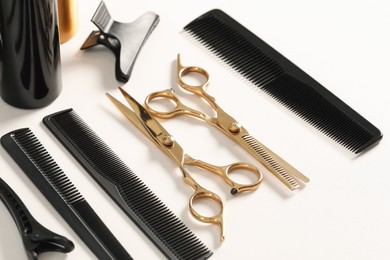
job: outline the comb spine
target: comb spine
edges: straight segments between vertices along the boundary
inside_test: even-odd
[[[34,160],[35,157],[46,150],[42,147],[37,151],[35,155],[28,154],[25,148],[14,138],[14,134],[21,133],[26,133],[30,131],[27,127],[8,133],[1,138],[1,143],[4,148],[20,167],[28,177],[66,221],[75,232],[99,259],[132,259],[131,257],[116,239],[110,231],[101,220],[85,199],[79,194],[75,196],[78,192],[66,176],[53,160],[49,168],[41,169],[38,168],[43,161]],[[43,171],[47,172],[54,168],[63,178],[59,180],[50,179]],[[67,183],[67,188],[74,187],[70,193],[54,183]],[[98,237],[96,233],[97,228],[100,235]]]
[[[184,31],[190,34],[220,59],[255,86],[264,91],[305,121],[312,125],[318,130],[354,153],[359,153],[379,142],[382,138],[382,132],[331,92],[269,45],[231,17],[219,9],[213,9],[197,18],[184,27]],[[264,61],[260,56],[267,57],[268,64],[260,64]],[[291,97],[299,94],[298,98]]]
[[[72,109],[68,109],[46,116],[43,120],[44,124],[84,168],[91,176],[108,194],[128,216],[160,250],[169,259],[175,260],[206,259],[212,255],[212,252],[197,239],[192,233],[154,194],[115,154]],[[101,164],[94,162],[94,160],[85,149],[79,147],[70,135],[69,131],[62,129],[62,125],[77,127],[84,135],[88,135],[88,138],[77,139],[80,141],[95,141],[94,149],[104,151],[104,157],[98,159],[101,161],[109,160],[110,167],[105,166],[102,168]],[[118,168],[114,176],[111,168]],[[141,193],[145,195],[142,200],[138,200]],[[118,183],[118,174],[123,174],[120,177],[120,183]],[[62,124],[56,121],[62,120]],[[56,117],[62,117],[57,120]]]
[[[51,122],[51,118],[55,117],[59,115],[68,113],[74,110],[70,109],[66,109],[68,110],[58,112],[47,117],[44,117],[43,122],[53,134],[60,142],[73,156],[80,164],[99,185],[117,204],[126,214],[155,244],[169,259],[177,259],[175,255],[173,254],[159,243],[155,243],[160,239],[144,224],[144,221],[135,214],[133,210],[130,210],[129,206],[121,194],[117,186],[98,173],[96,171],[85,157],[80,156],[80,151],[73,146],[70,142],[55,125]]]

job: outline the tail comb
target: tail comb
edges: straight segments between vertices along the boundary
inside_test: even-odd
[[[128,216],[169,259],[208,259],[213,253],[201,243],[195,236],[159,199],[105,143],[94,132],[71,108],[48,116],[43,119],[44,123],[57,138],[95,180],[111,197]]]
[[[32,132],[28,128],[24,128],[8,133],[1,138],[1,143],[5,149],[14,160],[53,206],[68,223],[84,242],[99,259],[132,259],[131,257],[122,246],[98,216],[46,150]]]
[[[184,27],[184,31],[192,36],[220,59],[245,78],[303,119],[346,148],[353,152],[358,153],[380,141],[382,137],[381,132],[373,125],[298,67],[266,43],[221,10],[215,9],[202,15]]]

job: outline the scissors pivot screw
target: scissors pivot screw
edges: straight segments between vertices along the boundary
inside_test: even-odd
[[[236,122],[235,122],[233,123],[232,123],[229,129],[229,131],[233,133],[237,133],[240,132],[241,128],[242,127],[240,123]]]
[[[171,135],[167,135],[169,136],[165,136],[163,139],[163,144],[166,146],[172,146],[175,140],[173,136]]]

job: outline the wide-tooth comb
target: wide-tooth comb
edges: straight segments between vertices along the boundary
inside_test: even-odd
[[[1,138],[1,143],[5,149],[14,160],[53,206],[72,228],[75,232],[99,259],[132,259],[128,253],[122,246],[83,197],[50,155],[31,131],[28,127],[8,133]]]
[[[215,9],[202,15],[184,27],[184,31],[191,35],[220,59],[253,84],[265,92],[326,135],[353,152],[358,153],[378,142],[382,137],[381,132],[373,125],[311,77],[247,29],[221,10]]]
[[[163,253],[170,259],[207,259],[213,254],[160,200],[102,140],[94,132],[71,108],[48,116],[43,119],[44,123],[57,138],[78,161],[95,180],[111,197],[118,205]]]

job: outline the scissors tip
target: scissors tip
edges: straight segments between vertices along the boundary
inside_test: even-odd
[[[125,106],[118,100],[110,94],[106,92],[105,94],[116,107],[123,113],[129,109]]]
[[[134,110],[134,104],[133,104],[134,102],[137,106],[137,107],[141,105],[127,92],[121,87],[118,87],[122,94],[128,102],[133,108]]]
[[[110,94],[109,93],[105,93],[105,95],[109,98],[111,102],[117,106],[122,103],[118,102],[120,101],[118,100]]]
[[[117,100],[112,96],[112,95],[107,92],[106,91],[105,96],[107,97],[113,102]]]
[[[117,88],[123,93],[128,93],[120,86]]]

